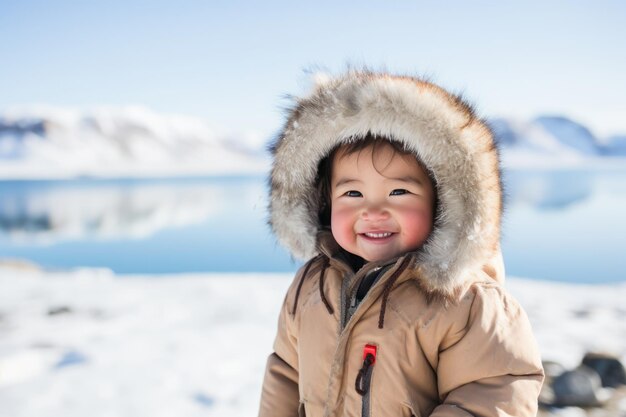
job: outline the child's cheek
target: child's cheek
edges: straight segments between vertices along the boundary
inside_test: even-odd
[[[414,249],[423,244],[428,237],[432,229],[432,214],[427,210],[419,210],[415,211],[409,212],[403,216],[403,228],[406,232],[404,235],[408,238],[404,243]]]
[[[333,236],[339,245],[344,249],[349,250],[355,239],[354,230],[354,221],[353,210],[347,207],[343,207],[334,205],[331,211],[331,229]]]

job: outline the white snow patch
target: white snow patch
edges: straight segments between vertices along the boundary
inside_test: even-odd
[[[145,276],[117,276],[105,270],[80,270],[65,272],[49,272],[5,266],[0,268],[0,414],[14,417],[79,416],[233,416],[256,415],[266,358],[271,351],[279,309],[292,274],[214,274],[159,277]],[[626,297],[626,284],[606,285],[574,285],[513,278],[508,280],[507,287],[526,309],[545,359],[557,360],[569,368],[576,366],[586,350],[608,351],[626,359],[626,312],[623,301]],[[563,411],[563,415],[575,415],[575,410]]]

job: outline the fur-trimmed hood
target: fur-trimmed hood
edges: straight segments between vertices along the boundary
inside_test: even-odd
[[[318,192],[315,185],[318,163],[339,144],[369,133],[393,138],[415,153],[431,172],[436,183],[438,198],[438,213],[434,229],[426,243],[416,253],[411,268],[415,269],[423,287],[432,292],[450,295],[460,289],[472,277],[471,271],[481,269],[497,280],[504,279],[499,245],[502,193],[498,154],[492,133],[484,121],[477,117],[471,107],[460,98],[427,81],[416,78],[363,71],[353,71],[320,82],[308,96],[297,99],[288,114],[288,118],[271,149],[274,159],[270,181],[270,224],[280,243],[288,248],[296,258],[307,259],[317,254],[320,233]]]

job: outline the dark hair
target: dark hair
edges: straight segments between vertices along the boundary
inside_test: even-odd
[[[385,136],[368,133],[365,136],[353,137],[342,143],[334,147],[326,157],[322,159],[318,165],[316,184],[319,202],[319,211],[318,213],[320,225],[324,228],[330,227],[331,213],[331,188],[332,168],[333,162],[338,152],[341,150],[342,156],[348,156],[362,151],[372,145],[372,157],[382,146],[391,146],[393,150],[392,158],[396,154],[413,156],[429,178],[433,187],[434,196],[433,201],[433,215],[436,214],[438,198],[436,184],[433,174],[416,155],[413,151],[407,149],[405,145],[397,141]]]

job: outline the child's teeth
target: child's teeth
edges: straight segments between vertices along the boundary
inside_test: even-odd
[[[366,236],[373,238],[384,238],[390,236],[391,234],[390,232],[387,232],[383,233],[365,233]]]

